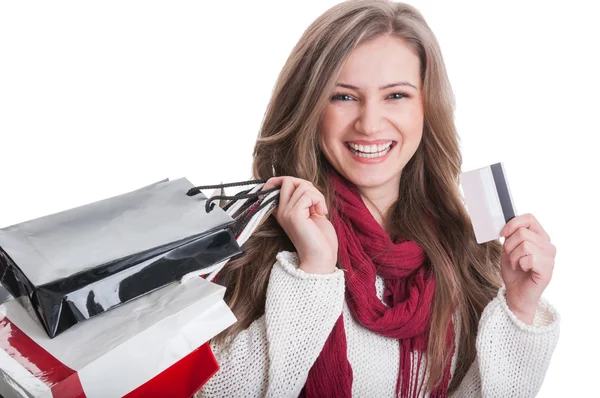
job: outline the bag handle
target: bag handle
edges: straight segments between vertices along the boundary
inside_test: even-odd
[[[258,198],[280,189],[280,187],[275,187],[265,191],[249,192],[253,189],[244,191],[232,196],[226,195],[216,195],[208,198],[205,205],[207,214],[208,213],[213,210],[215,205],[212,201],[224,199],[230,201],[223,210],[227,210],[232,204],[241,199],[249,199]],[[252,180],[240,182],[211,185],[198,186],[191,188],[187,193],[188,196],[194,196],[198,194],[203,190],[208,189],[223,189],[229,187],[243,186],[247,185],[262,184],[266,183],[267,179],[259,179],[257,180]]]
[[[230,200],[222,209],[233,217],[238,210],[242,210],[238,215],[234,217],[235,224],[230,227],[236,239],[248,224],[252,217],[271,204],[275,207],[278,205],[279,196],[278,192],[274,195],[271,193],[281,190],[278,186],[263,191],[262,188],[267,181],[266,178],[246,181],[199,186],[188,189],[187,196],[193,196],[199,194],[202,190],[211,189],[223,189],[227,187],[243,186],[247,185],[260,184],[248,190],[240,192],[235,195],[215,195],[207,199],[205,204],[207,213],[213,210],[215,205],[214,201],[222,199]],[[257,199],[252,202],[251,199]],[[242,208],[246,205],[245,209]]]
[[[243,246],[244,244],[265,219],[270,215],[277,205],[277,201],[272,199],[277,199],[279,194],[277,193],[271,193],[261,205],[257,208],[248,216],[242,221],[245,224],[237,227],[238,231],[235,236],[237,241],[240,246]],[[220,270],[226,265],[229,260],[226,260],[213,268],[204,270],[205,279],[212,282],[216,277]]]
[[[232,196],[226,195],[217,195],[213,196],[207,200],[206,211],[211,212],[215,204],[210,203],[218,199],[231,199],[223,208],[227,213],[233,217],[234,213],[240,210],[240,213],[234,218],[235,223],[229,227],[241,247],[254,231],[278,204],[280,187],[275,187],[271,189],[263,191],[261,190],[266,180],[251,180],[249,181],[223,184],[200,186],[192,188],[188,191],[187,196],[193,196],[199,194],[202,189],[216,189],[235,186],[251,185],[256,183],[262,184]],[[186,275],[182,278],[181,283],[185,283],[192,278],[204,275],[207,280],[212,281],[229,260],[228,259],[200,271],[196,271]],[[245,210],[242,206],[246,206]]]

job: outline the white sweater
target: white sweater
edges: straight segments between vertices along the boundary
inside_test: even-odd
[[[399,365],[399,347],[398,340],[381,336],[365,328],[354,320],[345,302],[344,293],[344,271],[337,269],[334,273],[326,275],[309,274],[297,269],[299,262],[296,253],[280,252],[272,269],[267,292],[265,314],[242,332],[227,346],[211,345],[221,368],[198,393],[196,397],[297,397],[305,383],[309,372],[339,316],[343,313],[347,344],[347,355],[353,371],[352,397],[394,397]],[[484,310],[479,325],[476,343],[477,357],[453,397],[533,397],[539,391],[559,336],[559,315],[544,299],[540,301],[533,325],[527,325],[517,319],[507,306],[503,288]],[[379,276],[376,281],[378,297],[383,295],[383,280]],[[457,355],[451,364],[453,373]],[[461,333],[457,326],[455,334]]]

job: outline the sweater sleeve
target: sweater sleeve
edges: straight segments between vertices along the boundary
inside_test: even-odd
[[[221,368],[195,396],[200,397],[297,397],[304,386],[309,371],[319,354],[336,321],[342,313],[344,298],[344,273],[338,269],[333,273],[324,275],[309,274],[298,269],[299,261],[296,253],[280,252],[272,269],[268,286],[265,307],[265,314],[254,322],[225,346],[210,345]]]
[[[476,358],[457,390],[452,396],[456,398],[487,397],[535,397],[540,389],[559,337],[560,317],[554,308],[544,299],[540,300],[533,324],[527,325],[518,319],[508,307],[505,297],[505,289],[501,288],[495,299],[490,302],[484,310],[479,324],[476,342]]]

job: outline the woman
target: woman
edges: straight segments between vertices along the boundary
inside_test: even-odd
[[[540,297],[551,278],[556,250],[543,228],[531,214],[515,217],[503,229],[504,242],[477,244],[457,186],[462,160],[453,119],[453,98],[438,43],[421,15],[411,6],[380,0],[343,2],[327,11],[306,30],[281,72],[255,148],[254,173],[257,178],[270,178],[264,189],[281,186],[279,207],[245,246],[244,254],[228,264],[215,281],[228,287],[226,299],[239,321],[211,343],[221,369],[198,394],[202,396],[245,397],[252,396],[291,397],[479,396],[512,397],[534,396],[538,392],[558,338],[558,314]]]

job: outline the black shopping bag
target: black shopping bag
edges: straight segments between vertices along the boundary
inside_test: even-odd
[[[162,181],[135,191],[5,228],[0,230],[0,281],[12,296],[30,302],[25,307],[34,312],[50,337],[54,337],[73,325],[176,281],[185,275],[215,264],[242,252],[229,226],[234,222],[233,218],[219,207],[208,208],[206,196],[200,192],[192,196],[186,194],[193,186],[186,178],[171,181]]]

